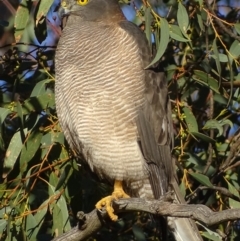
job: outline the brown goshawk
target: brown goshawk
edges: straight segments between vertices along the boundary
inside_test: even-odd
[[[111,200],[130,196],[149,199],[158,198],[172,188],[173,176],[173,164],[171,156],[172,130],[171,110],[168,95],[167,85],[163,74],[151,69],[144,69],[151,62],[152,56],[145,35],[137,26],[130,22],[126,21],[116,0],[63,0],[61,4],[64,13],[68,15],[68,20],[59,42],[56,54],[56,104],[59,120],[66,138],[70,145],[78,155],[83,157],[90,167],[100,178],[108,180],[114,184],[114,190],[111,196],[102,199],[95,205],[99,209],[105,205],[111,220],[118,219],[111,206]],[[175,219],[171,218],[169,223],[177,241],[193,241],[201,239],[193,223],[187,219]]]

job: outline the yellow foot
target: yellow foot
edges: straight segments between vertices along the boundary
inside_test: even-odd
[[[122,182],[116,180],[114,184],[114,190],[111,196],[108,196],[102,199],[98,202],[97,201],[96,208],[99,209],[100,209],[105,206],[107,212],[110,218],[114,221],[116,221],[118,218],[118,216],[114,214],[114,210],[112,207],[112,202],[113,200],[117,200],[120,198],[129,198],[130,196],[125,193],[122,187]]]

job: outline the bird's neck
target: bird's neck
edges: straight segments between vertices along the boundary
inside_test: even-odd
[[[96,19],[92,18],[85,20],[81,18],[81,17],[76,14],[76,15],[73,13],[69,16],[67,21],[70,23],[71,22],[73,24],[81,24],[81,21],[93,22],[100,23],[98,22],[105,24],[105,25],[109,25],[116,24],[126,19],[121,11],[117,11],[113,14],[108,14],[104,15],[101,17]]]

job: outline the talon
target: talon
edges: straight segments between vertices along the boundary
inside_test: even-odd
[[[105,206],[108,214],[111,219],[111,220],[116,221],[118,218],[118,216],[114,214],[114,210],[112,207],[112,202],[113,200],[117,200],[120,198],[130,198],[130,196],[125,193],[122,187],[122,182],[120,181],[115,180],[114,186],[114,190],[111,196],[108,196],[104,198],[97,202],[98,203],[94,206],[99,210]]]

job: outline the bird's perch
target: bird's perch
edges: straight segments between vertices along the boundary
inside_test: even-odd
[[[240,209],[232,209],[216,212],[214,212],[205,205],[181,204],[174,204],[168,194],[159,200],[146,200],[138,198],[122,199],[114,202],[114,207],[115,213],[134,211],[141,211],[159,215],[164,216],[178,217],[187,218],[191,218],[204,224],[207,226],[211,226],[217,224],[227,221],[232,221],[240,219]],[[95,232],[99,230],[104,223],[110,221],[107,214],[104,209],[102,212],[95,210],[87,214],[80,212],[78,214],[79,221],[78,225],[69,231],[52,240],[55,241],[79,241],[84,240],[90,236]]]

